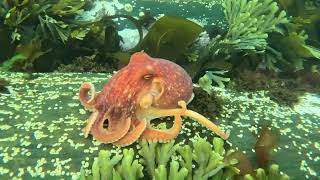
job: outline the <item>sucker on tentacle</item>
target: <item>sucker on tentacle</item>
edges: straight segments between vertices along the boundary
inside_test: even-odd
[[[147,126],[147,124],[146,120],[140,120],[134,119],[136,120],[133,120],[131,129],[124,137],[117,141],[112,144],[114,144],[120,146],[126,146],[131,144],[138,139],[145,130]]]

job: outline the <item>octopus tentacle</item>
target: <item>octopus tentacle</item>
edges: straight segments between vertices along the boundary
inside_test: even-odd
[[[112,144],[114,144],[118,146],[126,146],[131,144],[137,140],[145,130],[147,125],[146,120],[141,120],[135,119],[133,120],[132,121],[132,128],[124,137],[117,141]]]
[[[90,110],[93,110],[96,102],[96,93],[95,88],[93,84],[88,82],[84,82],[81,86],[79,92],[79,98],[82,105],[86,108]],[[88,92],[91,91],[91,97],[89,97]]]
[[[95,139],[101,142],[106,143],[112,143],[119,140],[120,139],[126,135],[130,128],[131,122],[131,117],[118,119],[116,120],[108,118],[106,119],[104,118],[105,113],[99,113],[99,114],[96,121],[98,121],[92,126],[91,131],[91,133]],[[106,130],[103,126],[105,120],[108,120],[109,125],[112,123],[112,128],[110,128],[108,127]]]
[[[175,115],[175,120],[173,125],[170,129],[162,130],[156,129],[149,126],[148,126],[142,134],[140,138],[144,140],[153,141],[166,142],[171,140],[177,137],[181,129],[182,125],[182,121],[181,116],[177,115]]]
[[[187,109],[183,115],[186,116],[190,117],[194,120],[198,122],[203,125],[209,129],[213,132],[215,133],[223,139],[225,140],[229,138],[229,132],[223,132],[219,127],[209,120],[202,115],[194,111],[188,110]]]
[[[222,138],[226,140],[229,136],[229,133],[226,133],[222,131],[219,127],[209,120],[200,114],[196,112],[186,109],[186,102],[184,101],[179,101],[177,104],[183,108],[166,109],[162,109],[151,107],[147,108],[143,108],[139,110],[138,115],[142,117],[156,118],[161,117],[176,115],[185,116],[189,116],[189,117],[203,125],[215,133]]]
[[[88,137],[88,133],[89,134],[92,127],[95,121],[97,120],[99,112],[98,111],[94,111],[90,116],[87,121],[86,127],[82,129],[84,130],[82,130],[83,132],[85,137]]]

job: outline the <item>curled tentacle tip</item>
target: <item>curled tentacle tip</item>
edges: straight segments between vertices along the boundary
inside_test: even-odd
[[[178,105],[183,109],[187,109],[186,106],[186,102],[182,100],[180,101],[178,101]]]

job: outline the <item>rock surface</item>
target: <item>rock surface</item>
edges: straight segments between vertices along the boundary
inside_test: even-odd
[[[100,149],[112,149],[115,153],[119,148],[94,141],[91,136],[85,139],[82,130],[90,113],[83,108],[79,102],[78,95],[78,89],[83,81],[91,81],[99,91],[111,76],[110,74],[64,74],[58,73],[25,75],[21,73],[10,73],[0,72],[0,79],[5,79],[9,81],[9,90],[12,94],[0,93],[0,179],[18,178],[25,179],[38,179],[45,177],[45,179],[55,179],[59,178],[72,179],[78,179],[81,166],[88,167]],[[281,107],[265,96],[265,92],[247,93],[242,93],[227,89],[215,89],[217,95],[222,97],[225,101],[221,117],[215,119],[216,123],[225,130],[231,130],[231,136],[228,142],[232,148],[244,151],[254,161],[254,146],[258,129],[263,125],[268,125],[280,129],[281,135],[279,145],[272,154],[273,162],[280,165],[280,169],[294,179],[315,179],[320,176],[316,172],[320,165],[320,145],[319,140],[320,116],[311,112],[304,111],[302,115],[288,107]],[[192,121],[185,118],[183,130],[176,141],[187,141],[196,136],[206,137],[211,141],[213,135],[203,127]],[[131,147],[139,148],[135,142]]]

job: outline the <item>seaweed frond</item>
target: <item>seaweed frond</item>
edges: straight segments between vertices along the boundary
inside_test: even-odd
[[[225,39],[221,43],[230,45],[236,50],[252,50],[258,52],[264,52],[267,46],[268,33],[278,31],[277,26],[288,22],[285,11],[280,11],[277,3],[272,0],[241,0],[237,1],[231,0],[225,0],[223,3],[224,11],[229,28],[228,32]]]
[[[124,149],[121,154],[111,159],[109,150],[100,152],[98,157],[92,166],[92,177],[107,177],[112,180],[121,179],[128,179],[132,180],[141,178],[145,176],[142,171],[144,167],[147,169],[148,176],[157,180],[176,179],[181,180],[186,179],[190,180],[195,179],[210,179],[214,178],[219,179],[223,179],[230,178],[236,175],[239,171],[233,166],[238,162],[234,160],[223,161],[226,154],[224,147],[223,149],[224,141],[219,138],[214,138],[212,145],[203,138],[198,138],[193,142],[193,146],[177,144],[173,141],[166,143],[160,143],[141,141],[141,148],[139,151],[141,158],[139,160],[134,160],[135,155],[133,149]],[[82,179],[86,179],[84,171],[82,169]],[[102,174],[103,171],[107,174]],[[104,165],[101,164],[103,161]]]
[[[261,168],[257,169],[256,172],[255,176],[248,174],[244,176],[244,180],[264,180],[268,179],[273,180],[288,180],[291,178],[286,174],[280,173],[279,169],[279,165],[273,164],[272,164],[267,172],[263,169]]]

